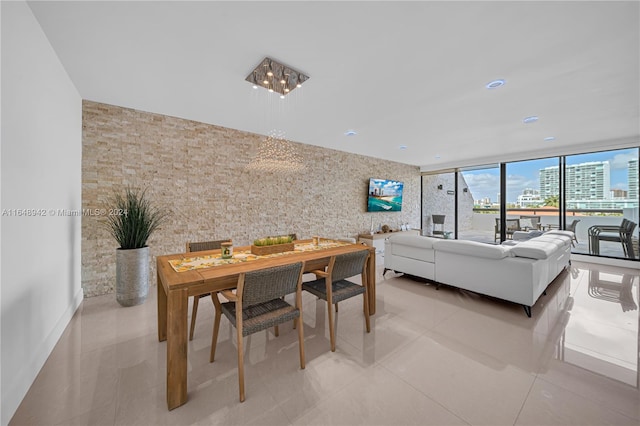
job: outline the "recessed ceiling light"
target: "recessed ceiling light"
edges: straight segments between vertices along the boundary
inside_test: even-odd
[[[399,148],[401,150],[406,150],[407,148],[407,146],[405,145],[400,145]]]
[[[285,99],[285,95],[280,95],[281,100],[282,99]]]
[[[550,137],[545,137],[544,140],[545,141],[547,142],[555,140],[555,137],[553,136],[548,136]]]
[[[439,155],[435,155],[435,159],[439,159],[442,157]]]
[[[494,89],[502,86],[505,84],[505,80],[501,79],[500,79],[489,82],[485,87],[488,89]]]
[[[344,133],[347,136],[353,136],[357,135],[357,132],[353,130],[349,130]]]
[[[535,116],[531,116],[524,118],[523,121],[526,124],[537,122],[539,119],[539,117]]]

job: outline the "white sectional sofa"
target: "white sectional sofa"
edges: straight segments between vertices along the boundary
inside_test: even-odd
[[[568,231],[550,231],[540,236],[508,245],[495,245],[463,240],[453,240],[416,236],[399,235],[389,237],[385,242],[384,270],[383,274],[390,270],[424,278],[434,282],[449,285],[520,304],[524,307],[526,314],[531,317],[531,308],[546,288],[570,263],[570,257],[572,233]]]

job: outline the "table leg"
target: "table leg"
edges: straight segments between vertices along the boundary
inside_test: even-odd
[[[370,252],[368,260],[367,279],[367,287],[369,302],[369,315],[374,315],[376,311],[376,263],[375,254]]]
[[[167,319],[168,323],[167,332],[167,402],[169,410],[179,407],[187,402],[187,348],[188,328],[187,324],[188,298],[188,293],[187,289],[169,291],[167,302]]]
[[[163,283],[162,285],[160,274],[157,274],[157,306],[158,336],[159,341],[165,341],[167,338],[167,296]]]

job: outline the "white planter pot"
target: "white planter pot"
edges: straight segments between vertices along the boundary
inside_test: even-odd
[[[116,250],[116,296],[118,303],[125,307],[138,305],[144,303],[148,295],[149,283],[149,247],[145,247],[137,249]]]

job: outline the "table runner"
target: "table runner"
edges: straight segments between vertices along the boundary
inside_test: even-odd
[[[308,251],[315,251],[338,247],[352,244],[352,243],[333,240],[322,240],[317,246],[312,243],[303,243],[295,244],[293,251],[283,252],[260,256],[252,254],[250,250],[240,251],[234,251],[233,257],[229,259],[222,259],[220,254],[187,257],[180,259],[169,260],[170,264],[176,272],[183,272],[197,269],[208,268],[224,265],[250,261],[258,259],[262,259],[288,255]]]

